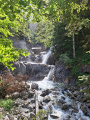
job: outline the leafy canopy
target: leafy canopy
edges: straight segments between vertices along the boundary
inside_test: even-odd
[[[25,51],[27,50],[19,50],[15,48],[13,48],[13,45],[11,40],[10,39],[10,35],[12,38],[14,30],[16,32],[18,32],[18,30],[21,24],[19,23],[24,22],[25,18],[24,16],[27,9],[27,5],[29,5],[30,1],[28,0],[1,0],[0,3],[0,18],[1,16],[0,23],[0,31],[1,35],[0,40],[0,63],[5,65],[5,67],[10,68],[13,70],[14,68],[12,66],[13,64],[12,63],[16,61],[20,58],[20,55],[22,55],[26,57],[28,54],[29,53]]]

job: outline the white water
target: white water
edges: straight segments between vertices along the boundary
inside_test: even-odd
[[[42,60],[42,64],[46,64],[48,59],[51,55],[51,50],[49,50],[44,56],[43,54]]]
[[[74,111],[74,113],[70,115],[70,118],[67,118],[67,115],[68,117],[70,113],[68,112],[70,111],[66,111],[66,112],[63,110],[61,110],[60,106],[57,105],[57,100],[61,99],[61,97],[64,97],[65,98],[65,102],[68,103],[72,104],[73,107],[73,100],[69,99],[69,97],[63,94],[61,90],[60,85],[56,90],[55,87],[56,89],[56,84],[51,80],[53,72],[54,72],[54,65],[49,65],[51,68],[47,76],[41,81],[34,81],[35,84],[36,82],[39,86],[40,90],[38,90],[38,99],[39,101],[43,101],[43,97],[39,95],[41,94],[43,90],[45,90],[49,89],[55,92],[57,92],[60,94],[56,95],[57,97],[56,99],[51,92],[49,95],[47,95],[51,97],[51,101],[49,103],[45,104],[44,109],[48,110],[48,106],[50,105],[52,105],[52,108],[53,109],[51,114],[53,114],[59,117],[60,118],[54,119],[50,117],[50,113],[48,116],[48,120],[90,120],[90,118],[84,115],[84,114],[80,108],[81,104],[79,103],[77,103],[78,112],[76,114]],[[46,64],[48,60],[51,55],[51,51],[50,50],[44,55],[43,56],[42,63],[36,63],[37,64]],[[52,103],[53,100],[55,104],[53,106]],[[29,84],[30,86],[33,81],[30,83]],[[31,63],[34,64],[35,64],[35,63]]]

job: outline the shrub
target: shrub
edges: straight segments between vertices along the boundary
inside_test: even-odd
[[[43,117],[49,116],[48,115],[49,111],[47,110],[39,110],[37,114],[36,113],[36,117],[31,119],[32,120],[37,120],[35,119],[40,120],[48,120]]]
[[[8,111],[12,108],[13,104],[13,101],[11,99],[5,100],[1,99],[0,102],[0,107],[6,108],[4,109],[7,111]]]
[[[67,65],[71,65],[72,61],[73,60],[69,57],[68,56],[66,53],[65,54],[61,54],[59,58],[59,61],[62,62],[63,62]]]
[[[84,92],[85,93],[85,97],[90,97],[90,75],[82,75],[84,76],[80,76],[78,77],[79,81],[78,83],[80,87],[81,85],[82,89],[81,92]]]
[[[0,97],[5,97],[8,93],[8,95],[13,93],[16,92],[20,92],[25,90],[26,85],[26,81],[28,78],[28,76],[24,75],[26,76],[20,75],[22,74],[13,75],[8,72],[9,71],[4,71],[2,75],[2,82],[0,82]]]

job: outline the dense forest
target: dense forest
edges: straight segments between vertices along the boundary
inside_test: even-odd
[[[7,68],[7,69],[11,69],[12,71],[16,68],[12,65],[20,59],[29,55],[31,54],[26,50],[13,47],[13,38],[17,40],[18,39],[22,38],[26,41],[32,46],[36,45],[34,44],[39,44],[45,46],[45,50],[51,48],[54,60],[56,62],[58,61],[64,64],[65,64],[66,67],[71,69],[70,79],[75,79],[76,83],[76,86],[82,87],[81,93],[82,91],[85,95],[84,97],[90,98],[90,0],[36,0],[1,0],[0,3],[0,57],[0,98],[4,98],[0,100],[0,107],[4,107],[7,109],[11,109],[12,104],[12,100],[6,101],[6,104],[4,100],[5,99],[5,95],[9,93],[9,92],[13,93],[15,91],[8,88],[10,80],[15,81],[13,80],[18,79],[18,83],[21,82],[21,84],[17,87],[21,87],[17,91],[21,91],[25,88],[26,82],[24,86],[23,82],[23,78],[24,80],[28,79],[28,76],[20,76],[22,75],[14,76],[10,75],[5,71],[4,71],[2,76],[2,71]],[[36,29],[34,31],[30,30],[30,24],[35,22],[38,24],[32,29]],[[2,102],[4,102],[6,106],[2,105]],[[9,82],[4,80],[8,79],[9,78]],[[15,84],[15,88],[17,86],[16,82]],[[11,105],[8,107],[7,103]]]

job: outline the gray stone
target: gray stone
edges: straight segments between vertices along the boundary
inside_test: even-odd
[[[31,103],[35,103],[35,99],[33,99],[35,98],[31,99]]]
[[[31,111],[29,112],[33,112],[33,106],[29,104],[27,108]]]
[[[54,114],[49,115],[54,119],[58,119],[60,117]]]
[[[66,102],[62,99],[60,99],[57,101],[57,105],[60,106]]]
[[[28,94],[28,98],[32,98],[34,96],[35,92],[31,91],[29,91]]]
[[[40,96],[44,97],[45,96],[50,94],[52,92],[48,89],[43,91],[42,92]]]
[[[23,101],[24,100],[27,100],[28,99],[28,95],[24,95],[26,96],[22,96]]]
[[[12,98],[15,99],[17,99],[19,96],[20,98],[20,96],[19,92],[16,92],[12,94]]]
[[[26,107],[31,103],[29,101],[25,101],[22,107],[24,108],[28,108]]]
[[[31,88],[32,89],[38,90],[39,87],[38,84],[34,83],[32,83]]]
[[[50,100],[51,102],[51,100],[50,96],[47,96],[43,98],[43,102],[48,103]]]
[[[71,106],[71,104],[67,103],[64,104],[60,107],[64,110],[66,110],[70,108]]]

